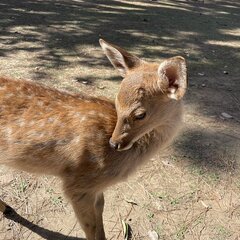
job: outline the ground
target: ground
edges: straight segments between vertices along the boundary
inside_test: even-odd
[[[106,201],[104,217],[107,239],[123,239],[122,220],[130,225],[133,239],[150,239],[148,232],[155,231],[160,239],[167,239],[235,240],[240,239],[240,151],[240,93],[239,69],[240,55],[240,2],[236,0],[175,0],[147,0],[143,1],[111,0],[0,0],[0,74],[10,77],[34,80],[53,87],[76,92],[82,91],[87,94],[102,95],[112,98],[116,95],[121,79],[102,53],[97,40],[102,38],[119,45],[149,61],[160,61],[165,58],[177,55],[183,55],[188,60],[189,88],[185,98],[185,110],[183,131],[169,149],[152,159],[125,182],[113,186],[105,193]],[[61,184],[58,179],[48,176],[38,176],[0,167],[0,197],[17,211],[19,224],[0,215],[0,239],[8,240],[47,239],[77,240],[84,236],[77,222],[71,207],[63,195],[61,189]]]

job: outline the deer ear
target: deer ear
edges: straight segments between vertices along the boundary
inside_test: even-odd
[[[178,56],[166,60],[161,63],[158,69],[158,73],[161,81],[161,88],[163,88],[166,92],[168,97],[172,99],[178,100],[182,98],[184,95],[186,91],[187,85],[187,70],[185,58]]]
[[[104,52],[114,67],[119,71],[121,76],[124,77],[125,77],[128,71],[140,65],[141,61],[139,58],[129,53],[125,50],[117,46],[108,43],[102,39],[100,39],[99,42]]]

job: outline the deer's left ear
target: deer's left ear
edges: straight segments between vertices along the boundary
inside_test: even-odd
[[[119,72],[122,77],[124,77],[127,75],[128,71],[140,65],[141,61],[139,58],[123,49],[115,45],[111,44],[107,42],[102,39],[100,39],[99,42],[104,52],[112,64]]]
[[[185,58],[178,56],[166,60],[161,63],[158,69],[158,73],[160,78],[161,84],[164,90],[169,98],[177,100],[181,99],[184,95],[186,91],[187,87],[187,70]]]

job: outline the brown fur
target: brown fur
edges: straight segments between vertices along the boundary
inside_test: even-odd
[[[74,95],[45,87],[28,81],[0,78],[0,162],[19,169],[31,172],[49,174],[58,176],[62,179],[64,191],[70,200],[81,225],[86,234],[88,240],[104,240],[105,236],[103,228],[102,215],[104,202],[103,191],[109,186],[125,178],[143,162],[169,143],[175,135],[179,127],[182,113],[181,101],[173,100],[169,94],[169,88],[172,94],[184,94],[186,86],[180,86],[179,81],[185,82],[184,76],[180,75],[170,80],[159,77],[159,64],[145,62],[117,47],[101,40],[100,42],[109,59],[125,78],[122,83],[121,88],[116,99],[116,110],[114,104],[108,100],[78,95]],[[142,120],[134,119],[136,111],[146,111],[146,117]],[[178,61],[183,62],[183,58],[168,59],[170,66],[172,62],[178,67]],[[109,143],[110,138],[119,148],[114,150]],[[175,92],[170,89],[176,85]]]

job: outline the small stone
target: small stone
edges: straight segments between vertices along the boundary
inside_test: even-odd
[[[162,163],[166,166],[170,167],[174,167],[174,166],[171,162],[167,160],[163,160]]]
[[[223,71],[223,73],[227,75],[228,73],[229,75],[228,71]]]
[[[148,231],[148,235],[150,240],[158,240],[159,239],[158,235],[156,231],[152,230],[153,231]]]
[[[233,118],[230,114],[223,112],[222,111],[221,116],[225,119],[232,119]]]
[[[83,84],[87,85],[88,83],[88,81],[82,81]]]
[[[206,84],[203,84],[200,86],[205,87],[206,87]]]

